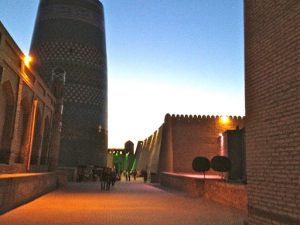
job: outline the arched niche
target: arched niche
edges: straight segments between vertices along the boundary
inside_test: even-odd
[[[17,163],[23,163],[24,161],[24,156],[26,149],[26,147],[29,143],[29,123],[31,110],[30,103],[27,96],[25,96],[22,100],[20,110],[19,127],[20,133],[19,131],[20,139],[20,145],[19,150],[16,156],[15,161]]]
[[[45,118],[44,127],[44,131],[43,140],[41,156],[40,164],[42,164],[43,165],[48,163],[49,148],[50,132],[50,120],[48,116]]]
[[[41,137],[42,137],[41,133],[42,117],[41,111],[38,107],[36,110],[35,126],[34,131],[34,132],[32,148],[31,153],[31,157],[30,164],[34,165],[38,164],[39,156],[39,151],[41,143]]]
[[[12,86],[10,82],[11,81],[6,81],[2,84],[3,102],[3,106],[2,113],[3,111],[2,117],[3,123],[1,131],[0,148],[0,163],[4,163],[8,164],[9,162],[11,151],[11,144],[13,133],[14,122],[15,112],[15,98]]]

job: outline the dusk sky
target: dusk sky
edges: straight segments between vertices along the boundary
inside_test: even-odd
[[[175,114],[202,115],[244,115],[244,53],[243,0],[102,0],[105,12],[108,71],[108,121],[109,147],[123,147],[126,140],[131,140],[135,143],[148,137],[162,124],[166,113]],[[28,54],[39,0],[0,0],[0,19],[24,53]]]

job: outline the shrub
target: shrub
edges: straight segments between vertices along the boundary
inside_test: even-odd
[[[200,157],[196,157],[193,161],[192,166],[194,171],[195,170],[197,172],[203,172],[204,178],[205,180],[205,172],[209,170],[210,168],[210,161],[205,157],[204,157],[198,156]]]
[[[211,168],[216,171],[221,172],[228,172],[231,168],[231,162],[228,157],[222,156],[216,156],[212,158],[211,163]]]

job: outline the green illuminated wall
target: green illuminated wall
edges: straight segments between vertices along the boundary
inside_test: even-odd
[[[125,154],[117,153],[113,153],[113,164],[116,168],[117,172],[121,172],[125,170],[127,170],[131,171],[135,162],[135,157],[134,155],[129,153]]]

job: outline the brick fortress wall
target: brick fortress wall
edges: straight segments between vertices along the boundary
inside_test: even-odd
[[[228,121],[222,121],[222,118],[218,116],[178,116],[166,114],[164,126],[165,132],[163,135],[161,153],[160,171],[180,173],[193,173],[192,164],[193,159],[198,156],[203,156],[209,159],[217,155],[226,154],[221,152],[221,142],[222,142],[220,134],[222,134],[227,130],[233,130],[237,128],[244,128],[244,119],[241,117],[228,117]],[[208,174],[214,174],[214,171],[209,171]]]
[[[147,169],[149,172],[159,174],[159,172],[186,173],[195,173],[192,168],[192,162],[195,157],[199,156],[203,156],[210,159],[217,155],[226,154],[221,152],[221,142],[222,142],[220,134],[222,134],[227,130],[233,130],[237,128],[244,128],[244,118],[240,117],[228,117],[227,122],[223,122],[220,116],[195,116],[171,115],[167,114],[165,117],[165,122],[155,133],[146,139],[140,147],[137,159],[137,169]],[[209,171],[208,174],[216,174],[213,171]]]
[[[150,178],[151,175],[151,181],[157,181],[158,170],[159,166],[159,162],[161,151],[161,144],[164,127],[164,125],[163,125],[150,136],[142,142],[139,142],[137,146],[136,153],[136,169],[139,171],[143,170],[147,170]]]
[[[249,215],[248,223],[252,225],[291,224],[300,224],[300,185],[299,181],[300,173],[300,1],[293,0],[287,1],[275,1],[269,0],[261,1],[245,0],[245,73],[246,114],[247,120],[246,129],[247,174],[248,181]]]

